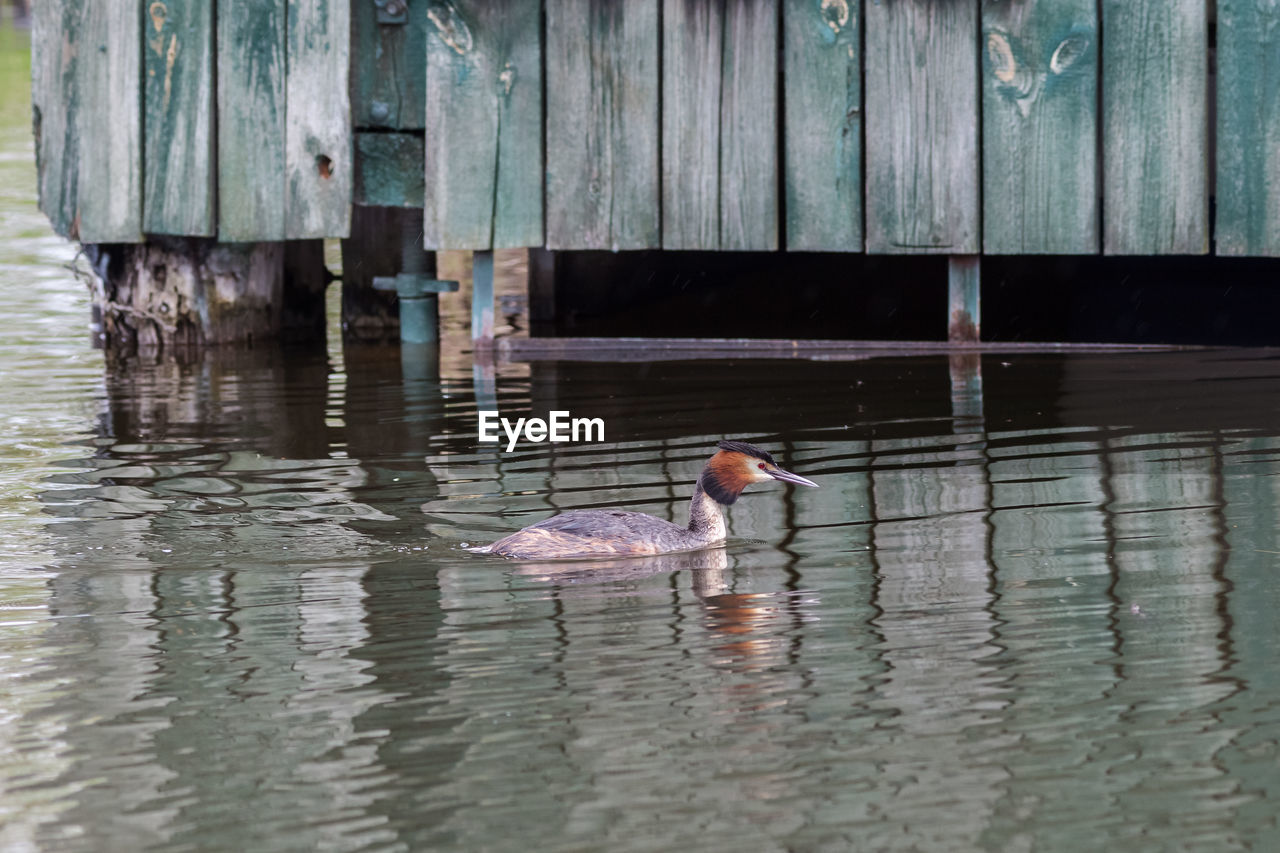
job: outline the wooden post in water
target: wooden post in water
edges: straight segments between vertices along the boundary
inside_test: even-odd
[[[473,346],[478,350],[491,348],[493,344],[494,328],[494,254],[492,250],[473,252],[472,331]]]
[[[980,339],[980,276],[981,264],[979,255],[953,255],[948,258],[949,315],[948,336],[949,341],[959,343],[977,343]]]
[[[399,248],[400,231],[398,219],[406,212],[398,208],[382,207],[367,207],[358,205],[353,208],[351,235],[341,241],[342,273],[341,323],[344,342],[350,343],[391,343],[398,340],[400,323],[397,297],[394,293],[375,289],[373,283],[374,278],[395,276],[399,270],[400,257]]]
[[[103,346],[117,352],[155,352],[213,345],[281,340],[320,340],[324,334],[324,287],[329,277],[323,263],[323,241],[236,243],[217,243],[210,239],[189,237],[155,237],[143,244],[85,244],[85,252],[93,266],[96,306],[101,315]]]

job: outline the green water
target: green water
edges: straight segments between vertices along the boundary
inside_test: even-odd
[[[855,361],[501,365],[493,382],[452,358],[436,381],[391,351],[264,352],[178,364],[108,363],[89,346],[87,292],[66,267],[75,254],[36,213],[20,44],[0,29],[0,288],[6,303],[0,318],[0,850],[1049,850],[1280,849],[1280,581],[1280,359],[1260,351],[889,358]],[[821,489],[753,488],[732,508],[726,549],[628,562],[521,566],[462,550],[566,508],[627,506],[682,522],[691,481],[719,437],[755,440]],[[605,444],[524,446],[509,455],[475,442],[477,404],[492,399],[509,418],[561,409],[606,420]]]

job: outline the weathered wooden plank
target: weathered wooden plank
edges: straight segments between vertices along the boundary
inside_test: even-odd
[[[426,51],[427,2],[411,2],[407,4],[407,21],[398,25],[379,25],[375,3],[363,0],[351,4],[352,37],[350,94],[353,119],[357,127],[420,131],[424,128],[425,88],[425,65],[421,60]]]
[[[982,78],[983,248],[986,253],[1024,254],[1029,253],[1087,254],[1099,251],[1097,132],[1097,10],[1095,0],[1024,0],[1018,3],[984,0],[982,7],[984,58]]]
[[[865,5],[866,213],[867,251],[875,253],[932,253],[969,254],[979,252],[978,55],[978,12],[977,1],[883,0]]]
[[[735,0],[725,3],[720,130],[720,250],[776,250],[778,246],[778,131],[777,62],[780,24],[778,0]]]
[[[78,164],[78,236],[82,243],[140,242],[142,233],[141,44],[139,3],[122,0],[115,3],[84,3],[78,36],[76,68],[78,107],[75,115]]]
[[[664,0],[663,20],[662,183],[662,244],[667,249],[719,249],[719,189],[720,103],[723,24],[723,4],[714,2],[688,2],[684,0]]]
[[[663,247],[677,249],[768,250],[778,248],[777,180],[777,0],[740,0],[718,3],[665,0],[663,15]]]
[[[354,202],[361,205],[392,207],[422,207],[424,196],[423,165],[424,159],[424,141],[420,135],[408,133],[360,132],[355,134],[355,173]]]
[[[536,0],[514,0],[505,4],[482,0],[432,1],[428,8],[427,48],[425,238],[429,248],[478,249],[540,245],[543,241],[543,196],[541,3]]]
[[[1217,0],[1217,86],[1216,253],[1224,255],[1255,255],[1280,256],[1280,149],[1274,144],[1280,133],[1280,10],[1272,0]]]
[[[862,109],[859,4],[850,0],[784,0],[784,165],[787,250],[861,251],[863,247],[862,210]]]
[[[609,0],[548,0],[546,5],[547,143],[547,246],[568,249],[640,249],[657,247],[660,242],[659,117],[659,0],[619,3]]]
[[[1103,27],[1102,76],[1103,81],[1104,251],[1109,254],[1187,254],[1207,252],[1207,14],[1205,0],[1102,0]]]
[[[285,105],[286,61],[285,0],[221,0],[218,5],[217,68],[218,108],[218,238],[225,242],[279,240],[285,237],[286,109]]]
[[[349,234],[354,171],[349,93],[350,4],[339,1],[290,3],[287,16],[286,165],[285,233],[288,239],[339,237]]]
[[[144,22],[145,156],[143,227],[147,233],[198,236],[213,236],[216,232],[214,168],[213,98],[214,25],[212,4],[198,0],[168,0],[147,4]]]
[[[76,135],[79,101],[76,82],[80,19],[80,4],[70,0],[42,0],[32,11],[32,102],[40,209],[47,215],[56,233],[71,238],[75,229],[78,203],[78,160],[73,154],[78,148]]]

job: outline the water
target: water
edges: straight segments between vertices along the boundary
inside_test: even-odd
[[[87,293],[66,267],[75,254],[35,213],[25,114],[6,100],[0,157],[0,651],[0,848],[8,850],[852,850],[1278,849],[1280,745],[1280,536],[1280,360],[1264,351],[883,358],[859,361],[500,365],[492,383],[464,358],[446,357],[439,381],[391,351],[262,352],[178,364],[108,363],[87,345]],[[563,508],[624,506],[683,521],[690,483],[718,437],[756,440],[822,488],[753,487],[732,510],[726,549],[634,561],[522,566],[463,551]],[[498,451],[475,443],[476,409],[494,399],[509,418],[561,409],[605,419],[607,443]]]

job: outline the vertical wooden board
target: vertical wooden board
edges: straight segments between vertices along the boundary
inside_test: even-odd
[[[118,0],[112,3],[97,2],[83,3],[76,66],[78,107],[75,115],[78,164],[78,232],[81,243],[141,242],[142,238],[142,182],[140,5],[136,0]]]
[[[1086,254],[1099,252],[1097,136],[1097,10],[1095,0],[1025,0],[1019,3],[983,0],[982,138],[983,249],[990,254]]]
[[[1223,255],[1255,255],[1280,256],[1280,149],[1273,143],[1280,135],[1280,8],[1271,0],[1217,0],[1217,71],[1216,198],[1215,217],[1216,253]]]
[[[350,4],[344,0],[290,2],[287,17],[286,164],[285,233],[288,239],[339,237],[349,234],[354,170],[349,88]]]
[[[859,4],[853,0],[784,0],[784,155],[786,234],[787,250],[813,251],[861,251],[863,247],[861,156],[862,109]]]
[[[42,0],[32,11],[32,104],[38,176],[39,205],[59,235],[74,238],[78,193],[78,168],[76,132],[78,104],[76,77],[80,21],[79,4],[73,0]]]
[[[429,4],[427,44],[425,237],[427,248],[480,249],[541,245],[543,241],[543,195],[541,5],[537,0],[453,0],[434,0]]]
[[[427,4],[416,0],[407,4],[407,23],[400,25],[380,25],[377,21],[377,8],[373,0],[358,0],[351,4],[351,67],[350,96],[353,122],[357,128],[385,128],[399,130],[420,130],[424,129],[425,87],[425,65],[422,61],[426,48]]]
[[[144,230],[148,233],[200,236],[212,236],[217,232],[214,205],[213,64],[214,25],[212,4],[199,0],[159,0],[147,4],[142,25],[145,98]]]
[[[718,249],[770,251],[778,249],[778,136],[777,62],[779,31],[778,0],[727,0],[724,6],[724,31],[720,105],[719,204],[720,232]]]
[[[546,5],[547,143],[547,246],[559,249],[641,249],[658,247],[660,241],[659,118],[659,0],[619,3],[608,0],[548,0]]]
[[[716,0],[664,0],[663,16],[662,73],[662,246],[668,249],[719,249],[719,212],[721,89],[723,20],[723,3]]]
[[[1207,252],[1207,0],[1102,0],[1103,26],[1103,123],[1104,251],[1109,254],[1191,254]]]
[[[936,253],[971,254],[979,251],[978,55],[978,0],[869,0],[865,7],[866,215],[867,251],[874,253]]]
[[[286,0],[220,0],[217,7],[218,169],[218,238],[225,242],[282,240],[285,235],[285,148],[286,126],[285,86],[286,58],[285,50]]]

